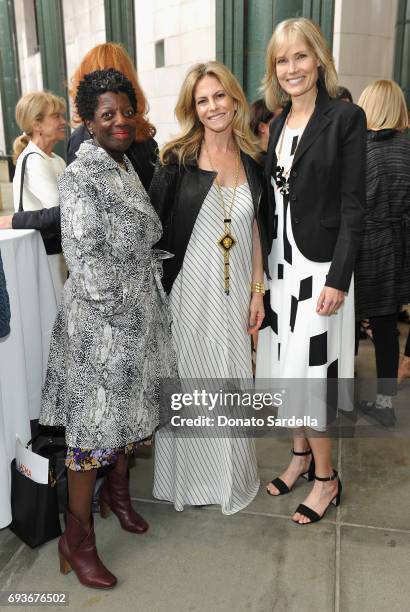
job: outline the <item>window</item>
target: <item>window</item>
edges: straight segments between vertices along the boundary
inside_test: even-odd
[[[253,100],[259,95],[258,91],[264,71],[266,47],[276,24],[287,18],[304,16],[312,19],[319,24],[330,45],[332,46],[334,13],[334,0],[255,0],[251,2],[246,0],[216,0],[216,55],[218,60],[226,64],[233,72],[243,87],[249,99]]]
[[[164,40],[160,40],[155,43],[155,66],[156,68],[160,68],[165,66],[165,59],[164,44]]]
[[[397,21],[396,26],[395,55],[394,74],[394,79],[401,87],[405,95],[408,108],[410,108],[410,0],[399,0],[398,5]]]

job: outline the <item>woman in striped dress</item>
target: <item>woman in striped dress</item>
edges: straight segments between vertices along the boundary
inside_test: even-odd
[[[399,343],[397,331],[397,317],[400,306],[410,302],[410,142],[403,132],[407,125],[407,110],[404,96],[399,86],[391,80],[379,80],[368,85],[361,95],[358,103],[366,113],[368,130],[367,147],[365,224],[355,273],[356,279],[356,315],[358,319],[369,319],[374,339],[378,382],[375,401],[362,401],[361,409],[385,427],[394,425],[396,421],[391,397],[396,395],[399,357]]]
[[[250,131],[247,103],[239,84],[226,67],[216,62],[196,65],[188,74],[182,87],[175,112],[181,126],[181,135],[163,148],[150,190],[151,199],[162,220],[164,228],[164,247],[175,256],[165,262],[163,283],[170,297],[173,320],[172,330],[182,384],[193,384],[186,379],[207,379],[208,389],[227,380],[234,381],[252,380],[251,346],[249,334],[258,329],[264,317],[263,300],[263,259],[258,222],[263,207],[261,170],[257,163],[259,152],[256,141]],[[220,504],[224,514],[231,514],[244,508],[255,496],[259,487],[254,442],[247,438],[224,437],[227,433],[215,431],[211,436],[208,431],[197,428],[179,433],[172,429],[159,432],[156,437],[154,496],[173,502],[176,510],[183,510],[184,504],[195,505]],[[205,416],[209,414],[206,407],[200,407],[198,414]]]

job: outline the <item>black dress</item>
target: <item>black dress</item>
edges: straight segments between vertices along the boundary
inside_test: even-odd
[[[366,206],[365,219],[361,244],[355,270],[356,319],[383,316],[397,312],[398,305],[410,303],[410,140],[398,130],[368,131],[366,181]]]

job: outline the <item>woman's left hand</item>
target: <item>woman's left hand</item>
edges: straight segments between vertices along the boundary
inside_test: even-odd
[[[317,303],[316,312],[321,315],[326,316],[332,315],[337,313],[338,309],[343,305],[345,296],[343,291],[333,288],[325,286],[321,292]]]
[[[260,293],[254,293],[251,298],[250,306],[249,311],[248,334],[252,334],[256,332],[260,327],[264,319],[265,314],[263,300],[263,295]]]

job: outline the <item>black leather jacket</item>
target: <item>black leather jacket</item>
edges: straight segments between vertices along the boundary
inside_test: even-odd
[[[149,192],[152,203],[160,217],[163,225],[163,237],[157,246],[175,254],[172,259],[164,260],[164,268],[163,285],[168,294],[171,290],[174,282],[182,266],[185,254],[197,216],[216,176],[215,172],[202,170],[198,166],[196,160],[186,162],[185,166],[179,164],[177,160],[165,165],[157,164]],[[267,239],[265,233],[267,222],[267,201],[265,184],[263,180],[262,168],[248,155],[241,153],[241,157],[251,194],[261,239],[264,269],[268,276],[268,258]]]

